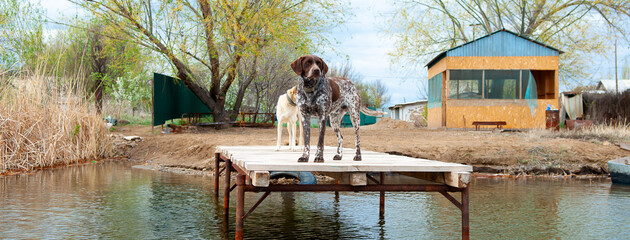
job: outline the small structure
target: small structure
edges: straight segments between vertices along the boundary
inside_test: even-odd
[[[499,30],[488,35],[445,51],[439,54],[427,64],[429,81],[428,94],[428,126],[434,128],[442,127],[451,128],[473,128],[472,122],[493,122],[504,121],[507,128],[545,128],[545,110],[549,104],[554,108],[558,108],[559,86],[558,76],[559,56],[563,52],[547,45],[506,30]]]
[[[615,79],[602,79],[598,84],[596,88],[596,90],[600,90],[604,92],[614,92],[617,87],[618,87],[618,90],[619,93],[622,93],[627,90],[630,89],[630,79],[619,79],[618,82],[618,86]]]
[[[323,163],[297,163],[300,152],[277,152],[273,146],[217,146],[215,157],[214,192],[217,197],[219,193],[219,177],[225,170],[223,215],[224,224],[229,221],[230,192],[236,189],[235,239],[243,239],[245,234],[244,221],[265,198],[273,192],[331,192],[348,191],[359,192],[363,191],[380,192],[380,215],[384,217],[385,205],[385,192],[436,192],[441,194],[461,211],[462,239],[469,239],[469,183],[473,167],[467,165],[428,160],[368,151],[362,151],[362,161],[353,161],[350,157],[337,161],[327,161]],[[283,184],[270,184],[270,171],[313,171],[331,176],[336,179],[336,184],[317,184],[313,185]],[[265,192],[248,211],[244,208],[245,192]],[[392,172],[415,178],[417,181],[405,184],[395,183],[391,180]],[[324,151],[324,159],[332,159],[336,152],[336,148],[326,147]],[[231,184],[231,172],[238,172],[235,185]],[[460,202],[448,192],[461,192]],[[220,162],[225,162],[224,168],[220,169]],[[347,154],[352,149],[344,149]],[[230,229],[224,225],[225,230]]]
[[[416,122],[420,118],[421,118],[424,113],[428,100],[419,100],[419,101],[397,104],[388,108],[390,110],[392,119],[408,121],[409,122]]]

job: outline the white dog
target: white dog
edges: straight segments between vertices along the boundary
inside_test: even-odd
[[[291,150],[295,150],[296,136],[296,121],[302,123],[302,117],[297,107],[296,102],[296,98],[297,86],[287,90],[286,94],[281,95],[278,100],[276,108],[277,126],[277,144],[276,151],[280,150],[283,123],[287,123],[287,128],[289,135],[289,145]],[[303,128],[300,126],[299,146],[303,146]]]

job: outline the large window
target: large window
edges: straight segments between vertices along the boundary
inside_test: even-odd
[[[485,98],[490,99],[518,99],[521,97],[517,93],[517,86],[521,87],[520,86],[520,70],[485,70]]]
[[[449,89],[449,99],[523,99],[528,98],[527,91],[531,87],[536,88],[534,81],[528,81],[532,76],[529,70],[450,70]],[[530,83],[534,86],[529,87]]]
[[[482,84],[483,70],[451,70],[450,74],[449,91],[449,98],[456,99],[482,99]]]

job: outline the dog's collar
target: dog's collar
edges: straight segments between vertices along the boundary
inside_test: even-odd
[[[286,97],[288,101],[291,106],[295,106],[297,105],[291,98],[287,93]]]
[[[309,88],[309,87],[302,86],[303,90],[307,93],[311,93],[315,91],[321,82],[321,80],[320,82],[321,77],[314,80],[316,81],[314,85],[314,86]],[[303,80],[307,79],[303,77],[302,77]]]

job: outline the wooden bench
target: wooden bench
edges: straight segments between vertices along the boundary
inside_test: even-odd
[[[501,127],[507,124],[506,123],[505,121],[475,121],[471,124],[474,125],[477,131],[479,130],[479,126],[482,125],[496,125],[499,129],[503,128]]]

